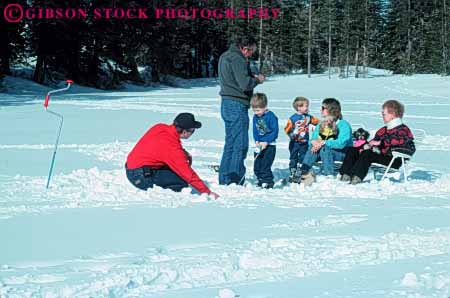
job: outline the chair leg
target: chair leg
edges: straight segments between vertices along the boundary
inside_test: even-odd
[[[407,173],[406,164],[403,157],[401,159],[402,161],[402,165],[404,173],[404,183],[407,183],[407,177],[408,179]]]
[[[391,167],[393,163],[396,158],[397,157],[393,157],[390,162],[383,175],[380,181],[383,181],[385,178]]]

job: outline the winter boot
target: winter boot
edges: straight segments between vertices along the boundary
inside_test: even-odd
[[[296,179],[296,177],[297,169],[295,168],[290,168],[289,171],[290,169],[290,173],[289,180],[288,178],[289,183],[294,183],[298,181],[298,179]]]
[[[311,170],[301,176],[301,181],[305,186],[309,186],[315,182],[316,180],[316,178],[314,172]]]
[[[353,176],[351,182],[352,185],[356,185],[362,183],[362,179],[361,178],[357,176]]]
[[[350,175],[344,174],[343,174],[340,179],[340,181],[345,182],[350,182],[352,180]]]
[[[269,182],[271,183],[264,183],[262,184],[262,188],[267,189],[272,189],[274,186],[274,182]]]

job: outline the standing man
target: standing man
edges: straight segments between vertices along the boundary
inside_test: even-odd
[[[195,120],[194,115],[190,113],[180,113],[174,120],[173,124],[169,125],[161,123],[150,128],[138,142],[129,154],[125,165],[127,178],[134,186],[142,190],[147,190],[155,185],[175,191],[179,192],[190,184],[199,192],[209,194],[217,198],[219,197],[216,193],[212,192],[199,177],[191,167],[192,158],[189,153],[183,149],[180,139],[188,139],[198,129],[202,126],[201,122]]]
[[[257,48],[255,39],[251,37],[241,37],[236,40],[225,53],[222,54],[219,60],[219,73],[221,104],[221,116],[225,125],[225,141],[222,158],[219,170],[219,184],[228,185],[233,183],[240,184],[244,183],[245,170],[244,161],[248,152],[249,142],[248,136],[249,122],[248,110],[250,105],[250,99],[256,86],[264,81],[265,77],[261,74],[253,75],[250,70],[248,58],[255,53]]]

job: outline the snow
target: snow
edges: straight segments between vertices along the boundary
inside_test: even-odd
[[[402,281],[402,285],[406,287],[417,287],[418,285],[417,275],[412,272],[409,273],[405,274],[405,275]]]
[[[449,96],[450,78],[433,75],[399,76],[373,69],[368,79],[328,79],[326,75],[316,75],[310,80],[304,75],[276,76],[256,89],[268,95],[270,109],[277,113],[281,128],[292,113],[291,102],[297,95],[311,98],[311,114],[318,116],[322,98],[333,96],[341,101],[344,117],[352,123],[361,123],[372,133],[382,125],[380,113],[383,100],[395,98],[406,104],[405,122],[413,129],[423,129],[427,134],[417,144],[417,152],[409,166],[410,180],[405,185],[397,174],[382,182],[375,181],[370,173],[363,184],[356,186],[345,184],[331,177],[318,176],[318,182],[309,188],[299,185],[290,185],[269,190],[255,188],[252,171],[253,159],[250,153],[246,161],[249,186],[218,186],[217,175],[207,166],[220,160],[224,136],[217,82],[213,79],[176,82],[180,88],[160,86],[150,88],[125,84],[123,90],[110,92],[74,85],[69,92],[53,96],[49,108],[64,115],[64,125],[50,189],[46,191],[45,186],[56,134],[58,120],[42,108],[44,96],[50,89],[19,78],[5,77],[6,92],[0,98],[0,291],[0,297],[211,297],[227,298],[298,297],[450,297],[450,169]],[[180,194],[157,188],[147,192],[136,190],[126,179],[123,167],[126,156],[140,136],[152,125],[159,122],[170,123],[178,112],[193,112],[205,124],[183,145],[193,155],[195,171],[222,197],[218,200],[193,194],[188,188]],[[274,171],[277,181],[288,175],[288,139],[280,132]]]
[[[219,296],[217,297],[222,298],[235,298],[237,295],[230,289],[223,289],[219,291]]]

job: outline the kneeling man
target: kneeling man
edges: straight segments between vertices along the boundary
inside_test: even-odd
[[[191,167],[192,158],[188,152],[184,150],[181,143],[181,139],[187,139],[192,136],[195,130],[202,126],[201,122],[195,120],[194,115],[190,113],[180,113],[174,120],[172,125],[160,123],[150,128],[138,142],[129,154],[125,165],[127,178],[136,187],[143,190],[151,189],[155,185],[175,191],[179,192],[189,184],[199,192],[213,195],[216,198],[220,197],[216,193],[212,192],[199,177]]]

